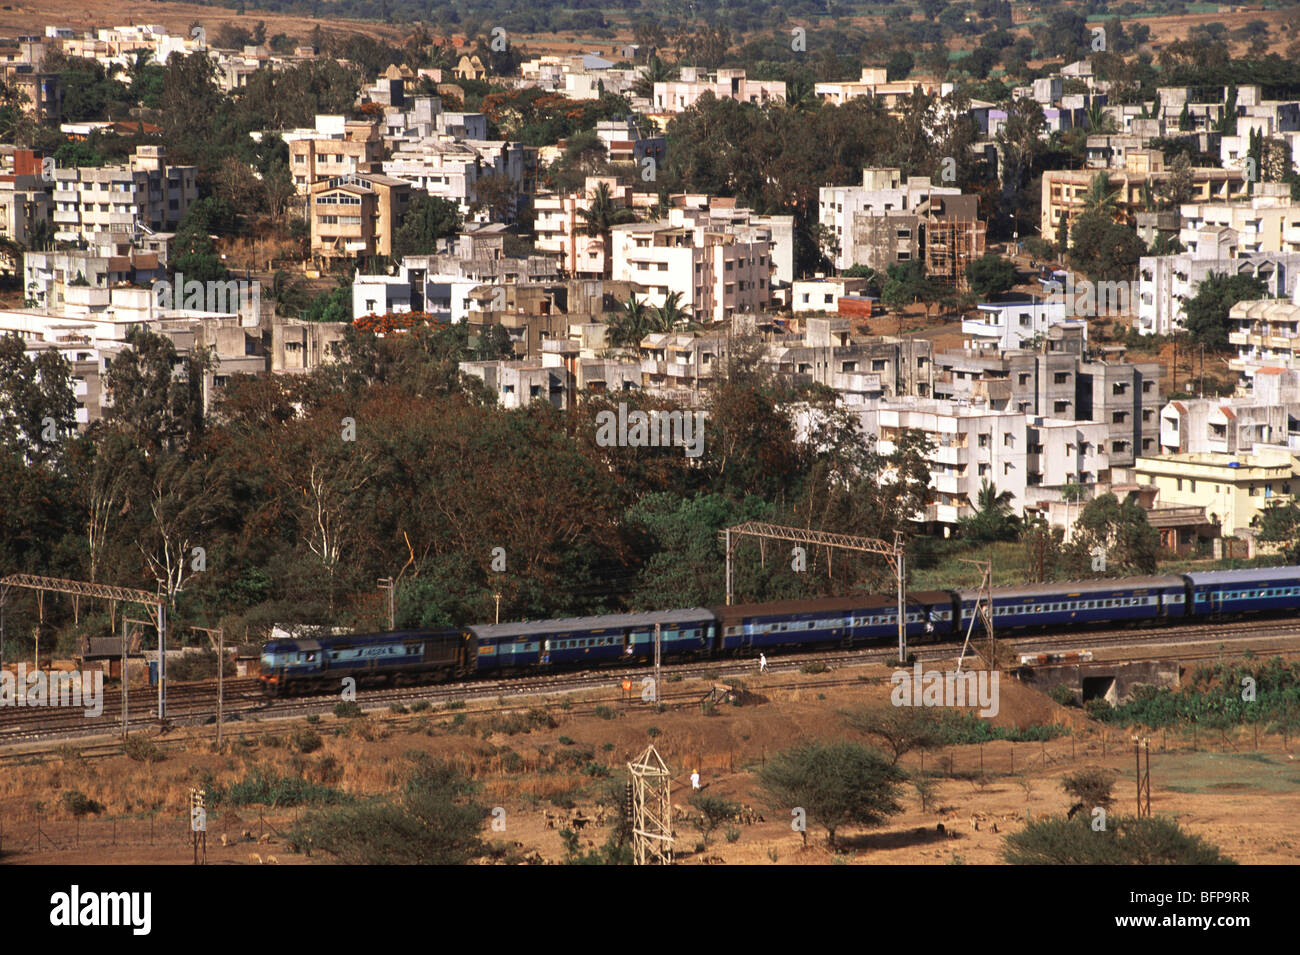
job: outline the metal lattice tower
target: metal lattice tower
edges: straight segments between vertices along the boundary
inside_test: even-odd
[[[726,606],[732,606],[732,558],[735,548],[744,536],[799,543],[825,547],[829,556],[833,548],[884,556],[894,574],[897,586],[897,618],[900,663],[906,662],[906,603],[905,599],[906,561],[901,532],[895,532],[895,541],[891,545],[880,539],[751,521],[729,527],[718,533],[724,542],[725,566]]]
[[[638,865],[667,865],[672,863],[673,838],[670,790],[670,772],[652,744],[635,761],[628,764],[631,781],[633,846],[634,862]]]

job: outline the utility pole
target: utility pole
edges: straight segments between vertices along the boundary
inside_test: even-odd
[[[395,609],[394,602],[395,582],[393,577],[390,576],[385,578],[379,578],[377,582],[378,589],[387,590],[388,612],[388,630],[391,631],[395,629]]]
[[[219,749],[222,743],[223,735],[224,672],[224,628],[207,628],[195,626],[190,628],[208,635],[209,641],[216,634],[218,660],[217,669],[218,688],[217,711],[217,744]]]
[[[728,527],[724,532],[724,544],[726,557],[725,580],[726,606],[732,605],[732,585],[731,562],[732,547],[731,546],[731,529]]]
[[[130,643],[127,625],[143,627],[151,626],[154,621],[127,618],[124,613],[123,620],[123,646],[122,657],[123,661],[122,680],[123,704],[123,724],[122,733],[124,740],[129,733],[129,680],[128,676],[129,650]]]
[[[165,605],[160,599],[156,606],[157,623],[159,639],[158,679],[158,718],[161,723],[165,717],[165,671],[166,667],[165,646],[166,623],[165,618]]]
[[[501,593],[497,592],[493,594],[495,603],[495,623],[499,624],[500,620],[499,608],[500,608]]]
[[[660,701],[661,651],[661,625],[656,622],[655,629],[654,658],[654,698],[657,705]]]

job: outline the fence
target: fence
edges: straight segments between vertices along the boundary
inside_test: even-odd
[[[89,815],[74,818],[54,817],[47,810],[37,809],[21,814],[12,813],[0,814],[0,854],[32,854],[119,848],[191,849],[193,836],[188,808],[112,818]],[[227,826],[221,823],[223,812],[210,813],[208,819],[209,850],[214,846],[222,833],[228,834],[232,845],[246,843],[251,846],[273,836],[283,842],[288,827],[282,819],[278,825],[267,819],[264,810],[259,808],[256,819],[239,817],[239,821]],[[253,807],[239,807],[247,812]],[[302,816],[296,813],[293,823]]]

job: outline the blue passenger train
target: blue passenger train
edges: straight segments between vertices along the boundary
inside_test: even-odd
[[[486,675],[588,668],[619,663],[644,664],[653,660],[655,628],[659,627],[662,658],[671,660],[747,655],[771,650],[887,644],[897,639],[897,603],[891,596],[856,596],[482,625],[439,630],[416,630],[270,641],[262,647],[261,680],[266,693],[282,695],[337,688],[341,678],[352,677],[362,684],[400,685]],[[1285,614],[1300,611],[1300,566],[1279,567],[1041,584],[993,589],[994,622],[997,631],[1086,628],[1107,625],[1145,626],[1256,614]],[[976,623],[978,590],[909,593],[905,604],[906,628],[910,642],[962,638]]]

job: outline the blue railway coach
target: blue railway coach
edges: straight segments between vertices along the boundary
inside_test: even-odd
[[[1261,612],[1283,612],[1300,610],[1300,567],[1280,567],[1188,573],[1194,614],[1205,616]]]
[[[661,654],[679,656],[708,654],[712,646],[716,630],[714,616],[704,607],[655,613],[619,614],[473,626],[468,629],[477,637],[478,672],[502,671],[525,666],[577,666],[624,661],[644,662],[653,658],[655,623],[660,625]]]
[[[1057,627],[1151,621],[1183,617],[1186,613],[1186,582],[1182,576],[1162,575],[1119,579],[1063,582],[993,589],[994,629]],[[980,594],[979,590],[964,590],[958,594],[961,603],[960,632],[963,636],[970,626]]]
[[[897,637],[897,602],[880,595],[863,595],[854,597],[807,600],[795,600],[718,607],[714,609],[722,627],[720,651],[735,654],[775,647],[833,643],[851,647],[855,643],[884,642]],[[954,608],[952,593],[944,591],[927,591],[908,594],[905,611],[909,638],[931,636],[935,639],[951,634]]]

